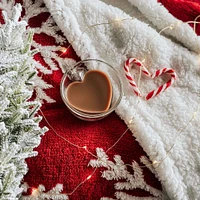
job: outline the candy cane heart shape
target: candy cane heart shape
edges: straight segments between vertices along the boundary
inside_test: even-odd
[[[165,68],[157,70],[154,74],[151,74],[144,65],[141,61],[135,58],[130,58],[126,60],[124,67],[125,75],[130,85],[133,89],[134,93],[138,96],[142,97],[141,93],[130,71],[131,66],[133,65],[137,67],[141,68],[141,71],[144,75],[153,79],[164,74],[168,74],[171,78],[164,84],[158,87],[157,89],[153,90],[146,95],[145,99],[148,100],[156,96],[167,89],[168,88],[173,84],[177,76],[176,75],[175,71],[171,68]]]

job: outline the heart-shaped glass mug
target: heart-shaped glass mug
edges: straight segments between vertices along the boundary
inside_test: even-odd
[[[122,96],[122,82],[118,73],[112,66],[104,61],[96,59],[86,59],[88,60],[83,60],[77,63],[72,67],[66,71],[62,78],[60,86],[60,91],[62,99],[67,107],[71,112],[72,114],[81,119],[87,121],[94,121],[99,120],[107,116],[113,111],[114,111],[119,104],[121,100]],[[86,76],[93,75],[94,73],[94,76],[96,72],[98,75],[103,75],[106,80],[105,76],[106,77],[107,77],[112,88],[108,91],[112,91],[111,98],[109,104],[110,104],[109,108],[100,112],[94,113],[96,112],[89,112],[79,109],[78,110],[76,106],[73,106],[73,102],[71,103],[69,98],[68,97],[68,89],[72,90],[72,86],[76,85],[79,86],[79,81],[81,86],[85,85],[81,83],[87,82],[87,80],[84,80]],[[78,88],[77,93],[78,91],[77,98],[82,97],[79,95],[84,95],[84,91],[79,89]]]

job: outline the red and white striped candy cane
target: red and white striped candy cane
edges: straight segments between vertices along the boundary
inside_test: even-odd
[[[176,78],[176,74],[174,70],[171,68],[165,68],[157,70],[154,74],[151,74],[144,65],[141,61],[135,58],[131,58],[127,59],[124,66],[125,74],[126,78],[127,78],[129,83],[133,89],[133,90],[137,96],[142,96],[140,91],[133,77],[130,72],[130,68],[132,65],[133,64],[136,66],[141,68],[141,72],[147,76],[148,77],[152,78],[152,79],[157,77],[163,74],[167,74],[171,76],[171,79],[167,82],[159,87],[155,90],[153,90],[146,95],[145,99],[148,100],[154,97],[164,91],[173,84]]]

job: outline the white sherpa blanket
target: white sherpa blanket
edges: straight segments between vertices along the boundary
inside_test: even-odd
[[[57,23],[81,59],[92,58],[99,58],[105,60],[116,68],[121,76],[123,81],[124,95],[120,104],[115,112],[128,124],[129,120],[134,116],[134,124],[130,125],[133,134],[147,153],[152,161],[159,161],[163,160],[161,164],[155,166],[159,178],[167,192],[170,199],[185,200],[194,200],[200,199],[200,133],[199,112],[188,126],[187,125],[194,113],[198,109],[200,86],[200,69],[198,52],[200,52],[200,40],[189,26],[180,22],[175,18],[161,5],[155,0],[109,0],[44,0],[47,7]],[[137,110],[136,108],[138,99],[133,92],[124,76],[123,64],[128,57],[135,57],[141,60],[145,58],[145,64],[151,73],[157,69],[165,67],[173,68],[176,72],[178,77],[173,86],[158,96],[148,101],[141,99]],[[140,87],[144,94],[160,85],[161,79],[153,81],[142,76]],[[92,27],[83,34],[87,27],[96,24],[114,21],[117,17],[118,19],[130,17],[130,16],[139,17],[132,20],[127,20],[122,23],[117,24],[115,23]],[[159,35],[157,32],[173,23],[173,30],[167,29],[164,36]],[[149,54],[148,51],[149,45],[151,49]],[[173,145],[173,149],[169,150]]]

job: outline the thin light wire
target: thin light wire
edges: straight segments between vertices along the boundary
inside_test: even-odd
[[[97,169],[96,167],[91,174],[83,181],[77,185],[73,191],[69,193],[65,193],[70,196],[71,195],[82,185],[87,181],[93,176]]]
[[[106,153],[115,147],[121,140],[127,132],[129,130],[129,126],[119,138],[112,146],[107,149]],[[138,99],[136,107],[136,111],[135,114],[136,114],[139,107],[140,99],[138,95],[138,98],[136,99]],[[141,74],[142,76],[141,69],[140,67],[140,71],[138,81],[138,87],[139,87],[141,79]],[[129,120],[128,125],[131,125],[133,121],[134,117],[134,116]]]
[[[79,39],[77,40],[81,40],[82,35],[89,30],[97,26],[113,24],[129,20],[132,20],[137,19],[137,20],[141,18],[146,17],[145,15],[141,15],[141,16],[136,18],[134,17],[120,18],[116,18],[116,19],[109,22],[104,22],[90,25],[85,28],[81,34]],[[196,31],[196,24],[199,24],[200,22],[197,22],[197,20],[200,16],[199,14],[195,19],[194,21],[190,21],[184,22],[182,23],[188,24],[192,24],[192,23],[194,24],[194,28],[193,29],[195,33]],[[172,24],[164,28],[158,33],[159,35],[164,31],[168,29],[172,29],[177,26],[180,26],[180,23],[176,23],[178,24]],[[66,51],[67,53],[68,48],[69,48],[73,45],[69,44],[65,51],[60,55],[63,55]],[[76,40],[74,38],[71,43],[72,43]],[[153,40],[158,36],[156,36],[151,40]]]
[[[180,130],[174,140],[173,139],[174,143],[171,146],[166,152],[166,156],[160,160],[154,160],[153,163],[148,164],[144,165],[140,165],[139,167],[144,168],[149,166],[153,166],[154,168],[158,168],[163,161],[168,157],[170,152],[174,147],[176,144],[177,140],[180,136],[187,128],[194,119],[196,116],[196,115],[199,111],[200,107],[200,103],[199,102],[197,110],[192,114],[192,116],[185,126]],[[133,165],[128,164],[125,165],[133,167],[131,166]]]
[[[181,129],[180,130],[173,141],[175,142],[171,145],[171,146],[166,152],[166,156],[162,159],[159,161],[155,161],[155,164],[158,164],[158,166],[167,158],[170,152],[176,144],[177,139],[180,137],[180,136],[187,128],[194,119],[195,118],[197,113],[199,112],[200,104],[199,102],[197,110],[192,114],[192,116],[185,126]]]
[[[86,146],[82,146],[84,147],[75,144],[71,142],[61,135],[57,133],[53,127],[51,125],[47,119],[44,114],[41,110],[39,110],[44,119],[48,125],[56,135],[71,145],[75,147],[80,149],[84,149],[87,153],[91,155],[97,159],[99,159],[98,157],[91,152],[87,150]],[[97,169],[96,167],[93,172],[84,180],[78,184],[72,192],[68,193],[67,194],[67,195],[71,195],[83,184],[93,176]],[[129,129],[127,128],[117,141],[109,148],[108,149],[106,152],[110,151],[113,147],[114,148],[117,144],[123,137]],[[104,162],[103,160],[102,162]]]
[[[106,150],[106,153],[112,149],[117,145],[127,132],[129,129],[128,127],[119,138],[113,145]]]
[[[39,110],[44,119],[48,125],[56,135],[71,145],[77,148],[82,149],[83,149],[88,153],[94,157],[98,159],[98,157],[92,153],[93,152],[88,151],[86,146],[80,146],[68,140],[64,137],[56,132],[55,130],[51,125],[47,119],[44,114],[41,110]],[[119,138],[112,146],[107,149],[106,153],[116,146],[117,144],[124,136],[129,129],[128,127]]]
[[[98,158],[97,157],[97,156],[92,153],[93,152],[88,151],[86,146],[80,146],[76,144],[75,144],[68,140],[64,137],[56,132],[55,130],[51,125],[47,119],[44,114],[41,110],[42,109],[39,110],[41,114],[45,120],[48,125],[56,135],[71,145],[77,148],[82,149],[83,149],[88,153],[94,157]]]
[[[78,40],[82,40],[81,39],[84,33],[93,28],[97,26],[113,24],[123,22],[129,20],[139,19],[145,17],[145,15],[141,15],[141,16],[136,18],[134,17],[130,17],[119,19],[121,18],[116,18],[116,19],[109,22],[105,22],[94,24],[91,25],[86,27],[78,39]],[[172,29],[177,26],[180,26],[180,23],[176,23],[178,24],[172,24],[162,29],[162,30],[158,32],[158,35],[154,36],[151,40],[149,44],[148,51],[148,52],[144,57],[144,61],[145,61],[147,57],[149,52],[151,52],[151,47],[154,40],[164,31],[168,29]],[[196,17],[194,21],[188,21],[183,23],[188,24],[194,23],[194,27],[193,29],[196,34],[196,24],[199,24],[200,22],[197,22],[197,20],[200,16],[200,15]],[[67,52],[68,50],[72,45],[72,44],[75,40],[75,39],[65,48],[64,46],[65,50],[60,50],[63,52],[59,55],[61,56]],[[65,64],[68,66],[70,65],[65,60]],[[63,48],[62,46],[61,48]]]
[[[85,33],[89,30],[97,26],[106,25],[113,24],[121,22],[128,20],[133,20],[134,18],[132,17],[128,17],[130,18],[116,19],[109,22],[104,22],[90,25],[85,28],[78,39],[78,40],[79,41],[80,41],[84,33]],[[71,47],[73,42],[76,40],[77,40],[77,39],[73,39],[75,40],[72,40],[71,44],[70,44],[65,48],[64,46],[65,50],[60,49],[63,53],[59,55],[61,56],[67,52],[70,47]]]
[[[150,41],[148,48],[148,52],[151,52],[151,49],[153,41],[159,36],[161,35],[161,33],[168,29],[171,29],[171,31],[174,27],[174,25],[172,24],[162,29],[158,32],[158,35],[154,36]],[[146,58],[145,57],[145,59],[146,59]]]
[[[198,18],[200,18],[200,15],[198,15],[193,22],[194,24],[194,29],[193,27],[195,34],[196,32],[196,25],[200,23],[200,22],[197,22]]]

